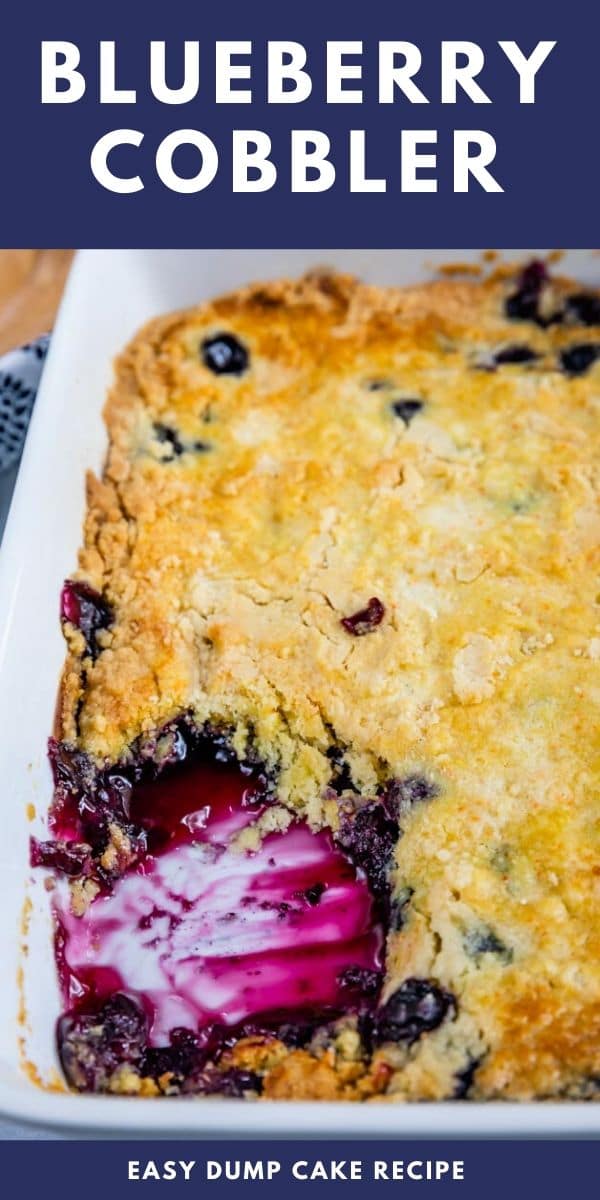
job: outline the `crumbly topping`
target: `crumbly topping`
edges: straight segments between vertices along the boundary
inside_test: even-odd
[[[334,823],[339,799],[331,794],[332,746],[342,749],[352,791],[372,796],[385,782],[418,770],[439,783],[436,797],[405,815],[393,880],[402,922],[390,935],[385,994],[411,977],[434,978],[458,999],[458,1016],[410,1045],[396,1046],[366,1067],[348,1055],[300,1049],[285,1055],[264,1077],[268,1096],[424,1099],[461,1095],[516,1098],[589,1095],[600,1074],[600,832],[594,808],[600,784],[597,745],[600,704],[599,574],[600,566],[600,359],[583,348],[600,342],[600,328],[590,328],[593,306],[571,282],[530,276],[520,290],[504,269],[486,281],[447,280],[411,290],[382,290],[328,273],[254,288],[148,325],[120,358],[106,414],[111,443],[102,480],[90,476],[80,577],[106,599],[114,620],[95,635],[95,657],[78,630],[67,624],[69,655],[63,681],[59,735],[100,762],[120,760],[135,740],[186,711],[198,722],[231,728],[240,757],[250,745],[277,777],[280,803],[307,816],[313,825]],[[223,331],[246,348],[221,375],[207,367],[199,347]],[[365,636],[351,636],[342,619],[363,611],[375,597],[385,612]]]

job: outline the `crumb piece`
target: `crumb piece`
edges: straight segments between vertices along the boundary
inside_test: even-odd
[[[71,904],[72,913],[76,916],[83,916],[94,899],[100,890],[99,884],[91,879],[76,879],[70,882]]]
[[[522,652],[527,655],[533,654],[538,650],[549,646],[554,643],[554,636],[549,632],[545,634],[534,634],[530,635],[523,640],[521,647]]]
[[[477,704],[493,696],[498,681],[503,678],[507,670],[512,664],[512,658],[505,652],[504,643],[499,639],[492,639],[482,634],[469,634],[466,643],[454,656],[452,676],[455,695],[462,704]]]

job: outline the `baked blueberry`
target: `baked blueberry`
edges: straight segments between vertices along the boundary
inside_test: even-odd
[[[472,1058],[464,1069],[455,1075],[455,1087],[453,1095],[453,1099],[465,1099],[469,1092],[473,1083],[476,1072],[482,1061],[482,1058]]]
[[[376,597],[372,597],[364,609],[358,611],[352,615],[341,619],[340,623],[347,632],[355,637],[367,635],[380,624],[385,614],[385,608],[382,602]]]
[[[513,951],[506,946],[491,927],[487,925],[481,925],[469,930],[463,940],[466,953],[472,958],[477,960],[486,954],[491,954],[497,957],[505,963],[511,962],[513,957]]]
[[[546,264],[540,260],[534,260],[523,269],[517,280],[517,290],[508,297],[505,304],[506,315],[511,319],[528,320],[544,325],[550,322],[539,314],[539,305],[542,292],[549,280]]]
[[[367,380],[364,385],[369,392],[385,391],[389,391],[395,386],[392,380],[382,377],[380,378],[375,378]]]
[[[72,797],[95,789],[98,774],[97,769],[91,758],[85,752],[77,750],[63,742],[51,737],[48,742],[48,756],[53,776],[55,801],[62,807]]]
[[[256,1072],[235,1068],[231,1068],[225,1072],[221,1072],[215,1082],[215,1092],[221,1095],[233,1098],[241,1098],[248,1092],[260,1093],[262,1089],[262,1080]]]
[[[167,444],[170,448],[170,455],[162,457],[162,461],[172,461],[184,453],[185,448],[176,431],[171,427],[162,423],[154,423],[154,433],[157,440],[161,443]]]
[[[566,316],[574,322],[588,326],[600,325],[600,297],[594,293],[582,292],[569,296],[566,303]]]
[[[203,363],[214,373],[218,375],[223,374],[242,375],[246,370],[249,363],[249,355],[246,348],[236,336],[226,332],[221,332],[203,340],[201,344],[201,354]]]
[[[100,1009],[91,1012],[69,1013],[60,1018],[57,1029],[58,1050],[65,1075],[69,1083],[78,1090],[103,1091],[107,1089],[111,1077],[118,1068],[124,1066],[139,1070],[147,1043],[147,1024],[145,1015],[131,998],[123,993],[114,993]]]
[[[322,882],[318,882],[306,888],[303,894],[308,903],[313,907],[319,904],[322,896],[326,890],[325,886]]]
[[[214,1094],[234,1098],[243,1098],[246,1093],[251,1092],[259,1093],[262,1089],[262,1081],[259,1075],[254,1072],[237,1068],[230,1068],[224,1071],[220,1071],[214,1067],[208,1067],[196,1075],[192,1075],[183,1088],[184,1093],[208,1095]]]
[[[494,354],[494,363],[499,365],[510,364],[522,364],[534,361],[539,358],[539,354],[526,345],[520,344],[513,344],[505,347]]]
[[[141,1074],[145,1076],[151,1076],[157,1079],[168,1072],[179,1080],[183,1080],[201,1065],[203,1057],[200,1050],[198,1040],[191,1031],[184,1028],[175,1028],[170,1035],[170,1045],[166,1047],[148,1047],[145,1051],[141,1067]]]
[[[420,774],[412,774],[403,778],[390,780],[386,786],[385,793],[389,804],[393,806],[399,818],[406,814],[414,804],[428,801],[439,794],[438,785],[431,780]]]
[[[329,782],[329,787],[339,794],[345,791],[355,791],[350,765],[348,763],[345,757],[345,752],[341,747],[335,746],[330,746],[326,753],[328,758],[332,763],[332,773]]]
[[[97,632],[109,627],[113,620],[112,608],[100,593],[86,583],[67,579],[61,593],[60,611],[61,619],[75,626],[83,635],[88,653],[92,658],[96,657],[100,649],[97,643]]]
[[[404,423],[407,428],[415,416],[422,410],[424,406],[422,401],[414,398],[395,400],[390,406],[395,416],[399,417]]]
[[[586,343],[580,343],[569,347],[561,352],[560,359],[562,368],[569,376],[578,376],[584,374],[600,356],[600,344]]]
[[[375,1044],[405,1041],[411,1043],[415,1041],[423,1034],[431,1031],[439,1026],[446,1017],[456,1015],[456,1002],[452,994],[444,990],[434,981],[429,979],[408,978],[390,997],[384,1006],[378,1009],[372,1019],[372,1037]]]
[[[389,928],[391,931],[398,932],[404,927],[406,920],[406,910],[414,893],[414,889],[410,886],[406,886],[393,898],[390,905]]]
[[[311,1040],[319,1027],[319,1023],[315,1021],[304,1020],[297,1022],[286,1022],[277,1026],[276,1033],[277,1038],[289,1048],[294,1049],[305,1047]]]

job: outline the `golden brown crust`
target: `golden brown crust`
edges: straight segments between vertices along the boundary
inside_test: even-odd
[[[71,628],[61,703],[61,735],[99,760],[121,758],[135,738],[182,713],[234,727],[240,755],[250,734],[263,759],[278,769],[280,801],[305,813],[314,824],[336,821],[328,791],[331,743],[343,746],[356,788],[368,793],[387,778],[421,770],[440,784],[438,797],[407,815],[397,853],[395,889],[406,897],[403,928],[390,938],[386,995],[409,976],[435,978],[458,997],[459,1016],[411,1046],[389,1051],[387,1092],[398,1099],[452,1096],[458,1077],[478,1062],[471,1095],[510,1098],[587,1095],[600,1073],[600,829],[594,808],[599,789],[600,599],[600,362],[576,377],[562,371],[559,355],[567,346],[600,341],[599,329],[507,320],[503,303],[516,285],[503,268],[484,281],[444,280],[412,290],[381,290],[329,273],[255,287],[147,325],[121,356],[106,412],[111,447],[102,481],[90,476],[81,576],[106,595],[117,615],[95,662],[86,659],[80,633]],[[359,1086],[304,1050],[289,1057],[267,1076],[268,1095],[328,1095]],[[250,370],[240,377],[211,375],[197,352],[203,337],[222,330],[234,332],[250,350]],[[351,638],[339,622],[374,596],[385,604],[385,619],[369,637]],[[537,352],[536,361],[493,368],[493,352],[515,343]],[[543,292],[547,314],[577,288],[561,279]],[[409,425],[393,413],[391,403],[417,397],[425,406]],[[176,459],[156,435],[156,424],[175,430],[183,451]]]

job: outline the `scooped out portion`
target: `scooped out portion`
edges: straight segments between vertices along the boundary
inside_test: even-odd
[[[243,849],[239,839],[274,805],[237,764],[208,761],[203,755],[196,762],[174,765],[153,780],[132,785],[127,807],[137,849],[133,860],[115,880],[99,882],[98,891],[83,914],[73,911],[72,889],[64,875],[54,894],[58,960],[65,1007],[58,1029],[59,1050],[68,1080],[80,1089],[119,1090],[128,1076],[156,1078],[152,1061],[181,1066],[179,1045],[184,1030],[196,1071],[252,1031],[273,1041],[280,1032],[289,1040],[308,1040],[315,1028],[350,1013],[365,1013],[376,1004],[383,969],[385,937],[381,906],[373,896],[365,874],[335,842],[329,830],[313,833],[305,822],[296,820],[258,840],[256,849]],[[58,846],[81,845],[85,833],[72,805],[56,812],[54,826]],[[172,1087],[175,1071],[160,1071]],[[130,1029],[127,1038],[118,1033],[123,1023]]]

